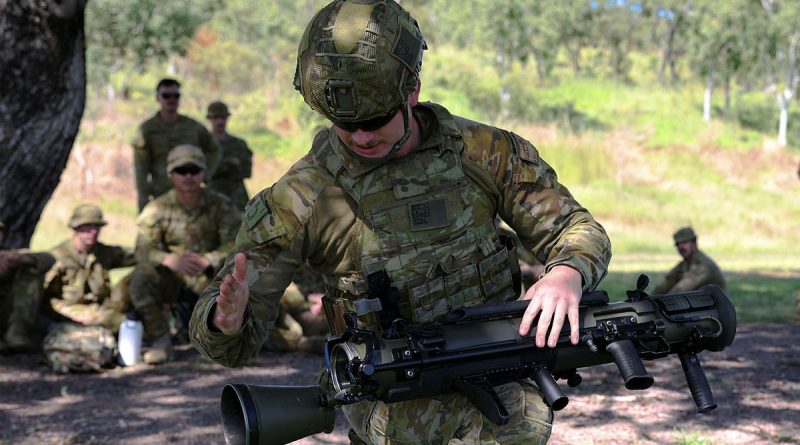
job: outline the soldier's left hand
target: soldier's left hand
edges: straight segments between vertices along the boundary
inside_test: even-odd
[[[572,344],[577,344],[579,339],[579,306],[582,293],[582,277],[578,271],[568,266],[562,265],[556,265],[526,292],[524,299],[531,300],[523,316],[519,331],[520,335],[525,336],[529,334],[533,322],[537,315],[541,311],[536,328],[536,343],[538,347],[544,347],[546,334],[550,326],[550,334],[547,340],[547,346],[555,347],[566,317],[570,325],[570,339]]]

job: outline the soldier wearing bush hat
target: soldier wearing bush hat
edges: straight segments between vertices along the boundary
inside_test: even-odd
[[[562,184],[531,142],[509,131],[452,115],[444,106],[420,101],[422,58],[427,45],[416,20],[394,0],[334,0],[313,16],[299,43],[294,85],[309,106],[332,124],[316,134],[310,151],[273,185],[249,201],[233,255],[197,302],[191,325],[193,343],[204,355],[226,366],[241,366],[256,354],[272,329],[282,296],[297,269],[307,262],[324,275],[327,296],[325,310],[334,336],[345,323],[342,307],[352,308],[369,297],[367,276],[378,273],[396,286],[400,319],[413,324],[434,322],[455,308],[516,299],[520,292],[512,278],[510,249],[498,234],[494,219],[497,214],[516,232],[524,246],[545,266],[546,273],[524,296],[531,301],[518,334],[534,334],[538,347],[554,347],[566,320],[571,343],[579,342],[577,317],[581,291],[593,289],[606,274],[611,245],[603,229]],[[475,443],[542,444],[550,435],[553,413],[531,381],[521,380],[493,387],[512,419],[506,425],[493,425],[460,393],[390,403],[366,401],[343,407],[354,443]],[[377,331],[382,329],[376,307],[358,313],[358,326]]]
[[[212,135],[220,146],[222,150],[220,163],[209,182],[209,187],[230,198],[236,208],[241,212],[249,199],[244,180],[252,176],[252,152],[245,141],[227,132],[227,124],[231,114],[226,104],[220,101],[215,101],[209,104],[206,116],[211,125]]]
[[[714,261],[697,247],[697,236],[692,227],[686,226],[679,229],[673,234],[676,250],[684,259],[671,270],[660,284],[654,289],[654,293],[659,294],[696,290],[703,286],[712,284],[725,288],[725,282],[722,272]]]

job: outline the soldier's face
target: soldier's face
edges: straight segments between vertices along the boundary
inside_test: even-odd
[[[180,87],[173,85],[169,86],[163,86],[158,89],[157,94],[157,100],[160,105],[162,111],[177,111],[180,103]]]
[[[391,120],[380,128],[366,130],[361,128],[350,131],[339,127],[334,124],[334,128],[340,139],[347,148],[360,156],[367,158],[379,159],[388,155],[393,147],[404,135],[405,130],[403,114],[407,111],[398,106],[397,112]],[[418,104],[420,85],[408,96],[408,105],[412,108]],[[409,151],[405,147],[392,157],[403,157]]]
[[[227,123],[229,116],[213,116],[208,118],[211,124],[213,132],[217,133],[221,133],[225,132]]]
[[[91,224],[84,224],[75,228],[75,234],[81,246],[83,246],[83,251],[86,252],[91,251],[96,244],[98,240],[101,229],[101,225]]]
[[[192,164],[180,166],[171,171],[170,178],[176,191],[185,193],[188,192],[196,192],[201,189],[204,178],[204,170],[201,168]]]
[[[695,240],[684,241],[676,244],[676,248],[679,254],[685,259],[689,258],[697,249]]]

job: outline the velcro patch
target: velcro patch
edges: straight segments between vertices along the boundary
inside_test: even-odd
[[[245,213],[245,226],[248,231],[253,229],[257,223],[267,215],[268,211],[263,195],[259,195],[247,209]]]
[[[412,231],[423,230],[449,226],[446,201],[443,199],[434,200],[409,204],[409,213]]]
[[[402,62],[409,70],[414,71],[417,59],[421,50],[423,41],[406,27],[401,25],[401,29],[392,52],[393,56]]]

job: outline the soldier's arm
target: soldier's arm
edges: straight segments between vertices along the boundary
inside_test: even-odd
[[[112,259],[111,264],[111,268],[116,268],[127,267],[132,266],[136,264],[136,258],[134,250],[126,247],[120,246],[109,246],[111,250],[111,255]]]
[[[709,282],[712,272],[709,266],[700,262],[696,262],[690,265],[689,270],[684,273],[682,277],[669,288],[669,293],[682,292],[694,290],[698,289]]]
[[[142,263],[150,263],[154,265],[162,264],[164,260],[170,253],[163,241],[164,234],[161,225],[160,210],[152,203],[146,206],[137,218],[137,222],[138,232],[136,241],[135,254],[136,261]]]
[[[200,124],[198,124],[200,128],[198,129],[199,135],[200,147],[204,153],[207,165],[206,178],[211,179],[221,160],[222,151],[220,146],[207,129]]]
[[[234,270],[234,254],[229,257],[222,269],[201,296],[193,312],[190,327],[192,343],[202,354],[221,365],[230,367],[243,365],[257,354],[273,327],[279,312],[279,302],[284,291],[291,282],[295,271],[305,261],[302,252],[302,235],[296,230],[286,230],[287,223],[279,216],[276,208],[271,202],[271,191],[267,189],[252,199],[245,212],[245,219],[237,236],[234,251],[243,253],[246,257],[246,280],[249,292],[242,328],[237,332],[227,336],[214,325],[213,318],[222,281]]]
[[[252,160],[253,154],[246,142],[242,139],[243,151],[241,161],[240,169],[239,171],[241,179],[250,178],[252,175]]]
[[[681,263],[680,263],[674,267],[670,271],[664,278],[653,290],[653,294],[661,294],[668,293],[673,286],[679,281],[680,277]]]
[[[241,213],[233,208],[232,204],[227,200],[220,203],[215,210],[215,218],[220,244],[215,250],[202,254],[210,262],[215,271],[220,267],[230,252],[234,250],[237,233],[241,225]]]
[[[132,142],[133,150],[134,174],[136,183],[137,195],[137,208],[140,213],[147,203],[151,194],[151,189],[148,177],[148,170],[151,163],[150,154],[150,148],[147,143],[140,125]]]

